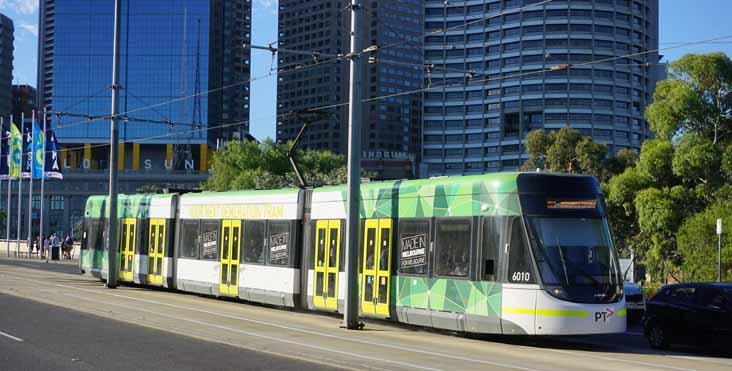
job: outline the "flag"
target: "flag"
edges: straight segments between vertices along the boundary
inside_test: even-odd
[[[45,152],[44,143],[45,141],[44,134],[37,122],[33,122],[33,134],[32,157],[33,161],[32,166],[32,175],[34,179],[39,179],[43,176],[44,164],[44,156]]]
[[[0,144],[0,180],[7,180],[9,171],[8,164],[8,157],[10,141],[9,139],[10,131],[5,129],[4,126],[0,128],[1,143]]]
[[[47,129],[47,138],[45,146],[45,151],[44,176],[47,178],[63,179],[63,175],[61,171],[59,155],[59,146],[55,134],[52,129]]]
[[[23,127],[23,151],[21,160],[22,162],[21,173],[22,177],[27,179],[31,177],[31,174],[33,162],[33,158],[32,154],[33,150],[32,129],[32,125],[28,125]]]
[[[9,178],[19,178],[21,169],[22,145],[23,140],[20,132],[15,124],[11,122],[10,127],[10,137],[9,156],[7,160],[9,169]]]

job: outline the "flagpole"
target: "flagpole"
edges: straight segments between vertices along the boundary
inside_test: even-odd
[[[8,181],[7,198],[7,202],[8,214],[6,220],[6,244],[8,258],[10,255],[10,220],[12,212],[11,201],[11,193],[12,185],[11,187],[12,178],[10,168],[10,147],[11,131],[12,131],[11,127],[13,123],[12,113],[10,116],[9,128],[8,133],[8,156],[6,157],[6,161],[8,165]]]
[[[25,129],[24,114],[23,112],[21,115],[21,122],[20,139],[21,143],[20,148],[19,176],[18,189],[18,206],[16,242],[16,257],[19,257],[20,253],[20,240],[22,217],[22,180],[23,176],[22,172],[23,168],[23,134]]]
[[[28,158],[27,162],[30,166],[29,199],[28,204],[28,244],[29,258],[32,246],[32,213],[33,191],[33,179],[35,163],[35,155],[34,157],[35,149],[35,139],[33,134],[35,127],[35,116],[36,112],[34,109],[32,112],[31,128],[29,131],[30,140],[29,141],[30,150],[28,154]]]
[[[44,239],[43,235],[44,231],[44,195],[45,173],[45,167],[46,145],[46,130],[47,108],[44,107],[43,118],[43,127],[42,134],[43,132],[42,140],[43,138],[42,153],[42,170],[41,174],[40,197],[40,217],[39,236],[41,236],[40,244],[39,249],[43,248]]]

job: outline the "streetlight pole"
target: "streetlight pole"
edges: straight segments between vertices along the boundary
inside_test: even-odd
[[[343,327],[350,329],[358,329],[362,327],[359,321],[358,274],[359,218],[360,182],[361,134],[361,65],[359,53],[361,51],[359,35],[356,33],[360,30],[361,12],[358,0],[351,0],[350,5],[351,16],[350,49],[350,80],[349,103],[349,135],[348,158],[348,197],[346,267],[346,282],[347,286],[343,317]]]
[[[114,23],[114,31],[112,85],[111,129],[110,142],[110,156],[109,167],[110,171],[109,184],[109,199],[108,238],[107,242],[108,260],[108,275],[106,287],[111,288],[117,288],[117,250],[118,246],[117,209],[117,185],[118,139],[119,89],[120,38],[121,30],[121,0],[115,0]]]
[[[717,281],[720,282],[722,281],[721,277],[721,273],[722,257],[721,236],[722,232],[722,220],[721,218],[716,220],[716,230],[718,237],[718,274]]]

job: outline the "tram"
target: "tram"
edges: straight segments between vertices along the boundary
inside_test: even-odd
[[[361,187],[360,212],[359,281],[360,315],[415,325],[461,332],[525,335],[562,335],[620,333],[626,330],[626,310],[619,264],[608,227],[603,200],[597,179],[588,176],[542,173],[498,173],[481,175],[364,183]],[[118,200],[120,281],[284,307],[341,313],[345,297],[345,229],[347,188],[343,185],[317,188],[150,195],[120,195]],[[80,271],[103,280],[107,277],[107,253],[102,242],[106,239],[107,196],[92,196],[87,201],[80,261]]]

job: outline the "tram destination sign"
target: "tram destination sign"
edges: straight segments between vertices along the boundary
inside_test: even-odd
[[[400,266],[403,268],[421,266],[426,264],[426,234],[407,235],[405,234],[401,236],[400,241],[401,261]]]
[[[547,209],[571,209],[576,210],[597,209],[597,200],[547,200],[546,205]]]

